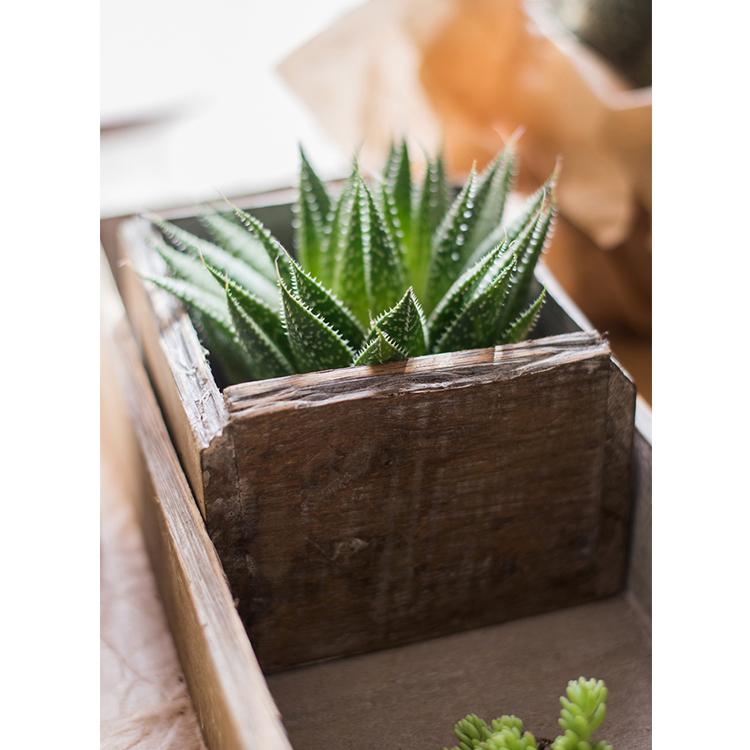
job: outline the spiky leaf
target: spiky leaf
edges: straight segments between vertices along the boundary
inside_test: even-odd
[[[405,284],[405,273],[402,256],[399,248],[392,240],[386,229],[383,218],[367,186],[362,182],[362,192],[364,205],[360,205],[360,210],[365,211],[367,216],[366,220],[367,234],[363,243],[366,262],[365,266],[369,309],[376,314],[393,304],[402,294]]]
[[[514,343],[519,342],[526,338],[538,321],[546,296],[546,290],[543,289],[539,295],[506,329],[502,334],[500,338],[500,343]]]
[[[312,202],[318,215],[325,220],[331,210],[332,200],[325,185],[312,166],[301,144],[299,148],[300,163],[301,183],[308,191]]]
[[[427,329],[424,314],[411,286],[399,301],[390,309],[385,311],[373,321],[368,337],[369,342],[379,331],[385,333],[398,349],[410,357],[424,355],[427,350]]]
[[[163,289],[184,303],[193,316],[205,344],[213,356],[217,360],[227,376],[234,382],[255,379],[252,360],[241,345],[231,322],[225,303],[221,298],[207,292],[189,282],[168,277],[143,276],[143,278]]]
[[[171,273],[174,277],[188,282],[210,294],[221,297],[222,293],[221,288],[204,266],[201,261],[186,253],[176,249],[159,238],[154,238],[150,243],[153,249],[162,257]]]
[[[228,305],[230,293],[235,305],[240,307],[243,311],[264,333],[284,355],[287,359],[291,359],[291,354],[285,328],[282,321],[278,304],[273,308],[268,305],[218,269],[206,263],[206,268],[216,281],[224,287]]]
[[[200,217],[201,222],[208,230],[215,242],[221,247],[235,257],[240,259],[270,280],[275,280],[275,271],[273,263],[269,257],[265,247],[259,238],[250,232],[242,225],[223,214],[217,212],[206,214]]]
[[[435,351],[444,352],[490,346],[495,344],[502,329],[500,324],[503,314],[504,304],[514,267],[506,264],[489,285],[479,293],[475,292],[470,301],[464,306],[459,314],[436,343]]]
[[[407,352],[403,351],[389,335],[380,329],[375,328],[374,333],[362,349],[355,356],[353,365],[370,365],[381,364],[392,361],[399,361],[407,358]]]
[[[240,301],[231,288],[227,288],[226,294],[229,312],[240,341],[251,358],[252,366],[255,378],[259,379],[270,378],[291,374],[295,371],[292,364],[256,321],[246,311],[246,300]]]
[[[352,348],[360,347],[364,339],[364,330],[354,315],[348,308],[333,292],[329,290],[291,258],[288,258],[292,272],[292,290],[297,298],[305,305],[321,316],[337,331]]]
[[[536,220],[527,242],[523,242],[523,233],[516,241],[519,245],[518,263],[512,279],[506,314],[501,322],[503,328],[516,316],[521,312],[528,300],[535,269],[538,260],[544,248],[554,220],[555,212],[554,200],[548,199],[547,205],[543,207]]]
[[[269,304],[273,304],[279,296],[274,284],[268,278],[218,246],[194,235],[172,223],[164,221],[157,217],[153,217],[152,221],[176,246],[197,258],[204,258],[213,266],[226,273],[234,280]]]
[[[352,362],[353,352],[341,336],[321,317],[304,304],[292,293],[281,279],[280,284],[284,314],[284,320],[294,358],[300,372],[306,372],[347,366]]]
[[[435,236],[428,272],[425,300],[427,309],[431,311],[463,269],[465,259],[464,248],[473,215],[473,199],[476,181],[476,172],[472,169],[468,179],[460,193],[455,200]]]
[[[263,223],[251,214],[241,209],[228,201],[241,225],[256,239],[260,242],[274,268],[280,263],[283,272],[286,271],[285,265],[287,254],[285,249],[267,228]],[[289,277],[284,273],[285,280]]]
[[[502,218],[507,197],[512,185],[515,173],[515,154],[512,146],[508,146],[493,160],[478,178],[474,199],[474,209],[476,217],[466,242],[466,257],[470,257],[471,253],[484,241],[489,234],[502,225]]]
[[[424,288],[431,251],[433,234],[436,228],[434,223],[435,219],[436,208],[441,199],[440,194],[441,187],[438,178],[436,161],[428,160],[422,182],[415,203],[415,208],[412,226],[412,240],[406,254],[406,263],[417,294],[422,295]]]
[[[360,322],[366,323],[370,307],[369,301],[365,251],[368,230],[366,213],[361,209],[364,199],[362,182],[358,179],[355,184],[352,196],[352,206],[348,219],[346,234],[341,247],[335,275],[334,290],[354,314]]]
[[[434,161],[434,165],[435,185],[434,192],[436,199],[432,213],[431,224],[433,236],[439,227],[451,204],[451,195],[445,170],[445,166],[442,151]]]
[[[490,252],[465,271],[453,284],[435,308],[430,316],[428,323],[429,336],[432,341],[437,341],[459,314],[480,282],[484,278],[491,266],[499,256],[503,254],[507,248],[507,242],[498,245]]]
[[[329,215],[324,232],[324,239],[321,250],[320,275],[320,281],[330,287],[334,285],[335,271],[342,244],[345,237],[353,200],[355,174],[353,174],[346,182]]]
[[[397,150],[395,158],[386,177],[386,188],[394,204],[404,244],[410,244],[411,230],[412,198],[411,167],[407,143],[404,138]]]
[[[512,241],[518,238],[530,224],[534,222],[546,198],[553,193],[560,169],[557,165],[553,172],[543,185],[527,198],[523,209],[517,217],[507,226],[497,226],[476,248],[472,253],[467,263],[467,267],[475,262],[496,246],[497,243],[505,239]]]

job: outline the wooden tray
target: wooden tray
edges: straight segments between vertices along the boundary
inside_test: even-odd
[[[633,384],[612,358],[606,339],[593,331],[565,332],[569,322],[554,299],[547,305],[541,331],[555,334],[521,344],[423,357],[376,367],[347,368],[230,386],[220,393],[189,317],[173,298],[131,272],[126,279],[126,301],[177,447],[261,664],[267,672],[325,658],[361,653],[543,612],[613,594],[624,588],[630,511],[631,457],[635,395]],[[150,225],[136,218],[122,228],[123,245],[134,267],[148,274],[163,272],[162,260],[149,248]],[[276,231],[291,226],[291,204],[255,209],[262,219],[286,216]],[[195,230],[198,224],[189,216],[177,221]]]
[[[630,563],[629,591],[607,601],[370,654],[283,672],[269,677],[269,685],[284,713],[286,728],[297,750],[336,746],[433,748],[449,743],[451,722],[472,709],[491,716],[504,711],[518,711],[537,735],[553,734],[556,699],[566,680],[582,672],[605,678],[614,694],[608,717],[608,737],[621,747],[650,747],[650,673],[648,632],[650,603],[650,417],[647,410],[639,404],[633,456],[634,490],[637,507],[631,547],[639,553]],[[147,541],[188,682],[210,748],[263,748],[290,747],[277,712],[238,619],[223,573],[181,470],[125,319],[117,326],[116,343],[121,356],[121,375],[142,448],[148,492],[144,494],[143,522]],[[558,324],[573,330],[589,326],[551,280],[544,281],[559,303]]]

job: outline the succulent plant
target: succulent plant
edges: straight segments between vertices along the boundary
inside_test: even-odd
[[[568,683],[565,696],[560,698],[562,708],[559,723],[564,732],[551,743],[543,741],[537,742],[533,734],[525,730],[522,721],[516,716],[504,715],[488,724],[474,714],[469,714],[455,725],[454,733],[459,743],[450,750],[540,750],[548,747],[552,750],[612,750],[612,745],[603,741],[591,742],[592,734],[602,725],[606,712],[607,689],[602,680],[579,678]]]
[[[152,243],[165,262],[171,275],[146,278],[183,301],[189,310],[204,343],[230,382],[276,377],[294,373],[365,364],[376,364],[425,354],[483,347],[520,341],[531,331],[539,316],[546,292],[530,300],[534,267],[553,229],[556,171],[529,199],[523,214],[507,228],[501,222],[515,172],[516,158],[512,142],[479,175],[473,170],[452,202],[441,156],[428,160],[422,179],[414,184],[407,142],[391,148],[382,177],[367,185],[355,162],[350,176],[337,196],[331,194],[300,148],[299,194],[295,209],[295,258],[290,254],[255,216],[230,204],[231,212],[209,213],[199,217],[211,241],[154,216],[149,218],[160,232]]]

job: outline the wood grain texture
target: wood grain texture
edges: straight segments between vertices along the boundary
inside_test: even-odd
[[[262,666],[268,671],[317,659],[366,651],[540,612],[618,592],[624,584],[628,543],[630,446],[632,439],[633,385],[612,362],[607,341],[593,331],[577,331],[582,322],[551,299],[539,324],[543,333],[565,333],[512,346],[428,356],[374,368],[362,367],[293,376],[227,387],[221,400],[190,320],[167,294],[143,283],[131,271],[125,282],[128,305],[176,444]],[[146,224],[134,220],[120,230],[132,262],[141,268],[160,261],[145,249]],[[286,208],[274,205],[272,219],[282,221]]]
[[[118,352],[117,372],[138,440],[144,480],[143,502],[139,510],[146,543],[193,702],[208,746],[217,750],[291,750],[276,708],[237,614],[220,564],[179,463],[145,373],[128,324],[123,315],[113,332],[114,349]]]
[[[225,515],[214,520],[212,493],[207,494],[207,521],[260,660],[267,672],[306,661],[367,651],[541,612],[615,593],[624,586],[629,508],[628,489],[616,485],[629,470],[629,453],[620,449],[632,439],[633,386],[611,362],[608,345],[598,334],[581,332],[504,347],[423,357],[401,363],[306,374],[226,388],[229,424],[221,438],[226,455],[233,455],[240,487],[229,539]],[[632,427],[608,440],[608,431],[629,423]],[[226,514],[227,498],[222,496],[218,512]]]
[[[137,218],[121,224],[120,238],[125,247],[122,251],[129,263],[120,276],[127,311],[153,379],[174,440],[201,511],[205,516],[204,485],[201,452],[208,447],[212,438],[222,430],[226,422],[226,413],[222,396],[216,384],[194,327],[182,305],[166,293],[155,293],[146,287],[137,274],[160,275],[165,274],[165,265],[157,253],[149,251],[146,241],[152,231],[145,220]]]

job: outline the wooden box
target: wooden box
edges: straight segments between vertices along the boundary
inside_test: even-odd
[[[366,652],[549,611],[615,594],[625,586],[631,509],[631,467],[635,391],[631,381],[612,357],[605,337],[583,330],[558,302],[562,293],[542,268],[538,274],[552,293],[534,340],[515,345],[416,358],[406,362],[298,375],[219,388],[191,323],[180,304],[133,273],[125,271],[122,282],[128,311],[176,448],[228,580],[234,601],[263,669],[269,672],[312,661]],[[122,250],[136,269],[161,272],[161,260],[147,248],[148,224],[135,218],[121,227]],[[290,204],[281,198],[273,205],[246,204],[289,246]],[[189,211],[171,217],[194,232],[198,228]]]

